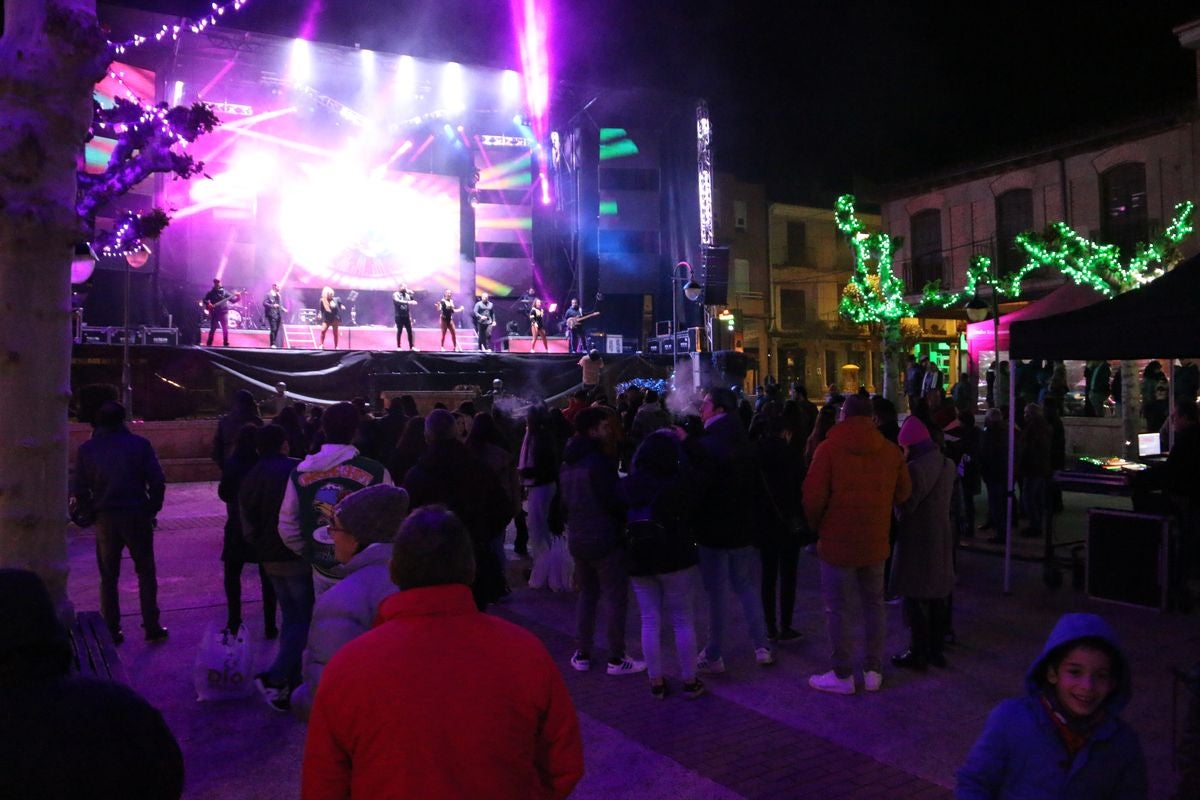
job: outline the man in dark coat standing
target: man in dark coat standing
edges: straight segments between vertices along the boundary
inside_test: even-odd
[[[759,558],[752,541],[752,510],[761,498],[761,481],[748,437],[737,414],[737,397],[727,388],[712,388],[703,398],[700,409],[704,430],[685,444],[690,458],[703,477],[704,490],[699,493],[705,500],[697,514],[696,531],[702,580],[709,602],[709,642],[697,657],[697,670],[711,674],[724,672],[723,647],[726,619],[725,597],[728,589],[740,602],[754,648],[757,663],[764,667],[776,661],[770,648],[755,572]]]
[[[163,505],[165,494],[165,477],[153,447],[147,439],[132,433],[125,427],[126,409],[120,404],[109,400],[96,412],[94,436],[80,446],[76,460],[72,495],[78,505],[96,513],[97,525],[96,551],[101,581],[101,612],[116,644],[122,643],[118,589],[122,550],[128,548],[138,577],[140,606],[146,641],[166,640],[167,630],[159,624],[156,572],[153,548],[153,533],[156,517]]]
[[[287,309],[283,307],[278,284],[273,284],[263,301],[264,316],[268,324],[270,348],[279,348],[279,337],[282,321],[282,315]]]
[[[284,544],[278,530],[279,516],[289,477],[300,461],[285,454],[286,432],[278,425],[270,424],[256,431],[256,446],[259,459],[243,479],[239,492],[239,510],[241,515],[243,536],[253,549],[275,592],[282,614],[280,646],[275,659],[266,671],[268,681],[272,686],[299,685],[301,661],[315,602],[312,571],[307,562]]]
[[[434,409],[425,419],[426,452],[405,476],[403,487],[409,493],[411,508],[434,504],[443,504],[465,524],[475,545],[476,573],[472,589],[480,610],[503,594],[505,584],[502,564],[497,561],[491,542],[495,537],[504,535],[505,528],[512,515],[512,505],[498,479],[486,463],[472,453],[456,437],[456,422],[452,413],[444,409]]]

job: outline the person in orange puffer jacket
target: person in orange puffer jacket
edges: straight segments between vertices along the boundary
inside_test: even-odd
[[[889,550],[889,531],[894,506],[904,501],[911,492],[911,482],[901,449],[878,433],[872,418],[870,398],[850,395],[842,406],[841,418],[817,449],[803,484],[803,507],[811,530],[817,531],[822,591],[832,652],[832,671],[810,677],[809,684],[817,690],[841,694],[854,694],[856,690],[850,662],[851,639],[843,605],[852,586],[856,588],[862,604],[866,639],[866,656],[863,673],[865,691],[878,691],[881,686],[884,639],[884,566]]]

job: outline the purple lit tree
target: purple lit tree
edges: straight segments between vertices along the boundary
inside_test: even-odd
[[[155,237],[168,222],[165,213],[156,210],[142,217],[124,214],[116,231],[97,234],[94,227],[98,211],[152,173],[168,171],[183,179],[198,173],[203,166],[173,148],[211,129],[217,121],[208,108],[147,108],[122,100],[103,110],[93,100],[93,90],[116,52],[96,21],[95,0],[6,0],[0,47],[0,300],[4,311],[0,328],[0,535],[0,566],[33,569],[45,579],[64,616],[71,614],[66,596],[67,406],[70,399],[70,274],[73,248],[79,243],[93,241],[98,250],[117,255],[139,247],[142,239]],[[96,133],[115,136],[117,143],[105,172],[96,175],[80,172],[84,144]]]

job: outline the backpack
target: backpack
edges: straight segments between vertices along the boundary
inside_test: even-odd
[[[668,531],[665,525],[654,514],[654,504],[658,499],[660,493],[656,493],[647,504],[628,508],[626,514],[625,548],[627,557],[633,568],[652,569],[669,543]]]

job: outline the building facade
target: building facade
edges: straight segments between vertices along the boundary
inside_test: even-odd
[[[766,192],[764,184],[741,181],[731,174],[717,172],[714,181],[714,245],[730,249],[727,298],[725,303],[711,304],[713,341],[713,349],[742,351],[746,355],[747,373],[744,389],[750,390],[769,373],[770,270],[768,260],[768,229]]]
[[[769,374],[783,384],[802,383],[814,398],[819,398],[831,384],[841,391],[855,391],[864,384],[872,393],[881,387],[882,376],[878,341],[871,336],[868,326],[852,324],[838,314],[839,301],[855,265],[850,245],[837,229],[833,210],[775,203],[767,208],[769,256]],[[880,230],[880,215],[860,212],[858,216],[870,232]]]

